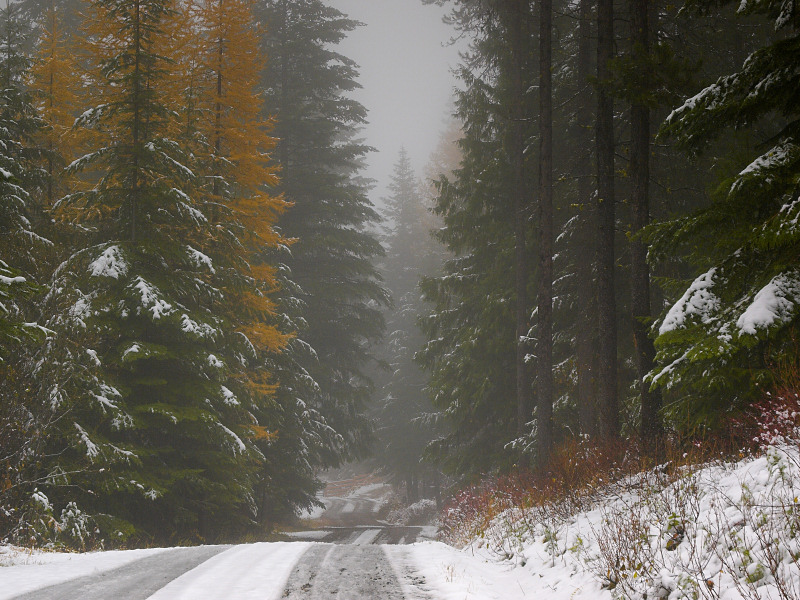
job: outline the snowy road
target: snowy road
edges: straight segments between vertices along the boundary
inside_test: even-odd
[[[291,541],[285,542],[73,554],[15,551],[6,554],[0,546],[0,600],[315,600],[328,599],[353,600],[528,600],[525,591],[532,588],[529,575],[431,541],[437,532],[434,527],[388,526],[379,520],[379,511],[386,501],[387,485],[373,483],[339,490],[323,498],[326,506],[309,525],[318,529],[289,533]]]
[[[297,542],[258,543],[225,547],[180,548],[80,554],[32,553],[23,552],[12,562],[7,557],[0,571],[0,600],[285,600],[319,600],[323,598],[346,600],[528,600],[543,588],[538,575],[487,558],[462,552],[437,542],[419,542],[409,545],[390,545],[378,543],[381,532],[366,527],[351,543]]]
[[[406,595],[384,550],[384,545],[372,543],[391,534],[374,529],[364,529],[360,532],[352,530],[350,535],[338,543],[313,542],[269,543],[232,546],[211,546],[160,550],[112,569],[95,571],[73,579],[10,597],[15,600],[256,600],[285,598],[311,600],[326,598],[411,600],[412,596]],[[4,574],[0,570],[0,584]]]
[[[414,543],[418,541],[435,539],[436,531],[435,527],[405,526],[361,526],[357,527],[330,527],[309,531],[292,532],[288,535],[296,541],[313,541],[337,544],[353,544],[358,545],[377,544],[401,545]]]
[[[412,544],[430,531],[422,527],[363,527],[336,527],[292,534],[297,542],[269,543],[232,546],[210,546],[156,550],[114,568],[99,568],[81,576],[14,596],[7,596],[0,591],[0,597],[16,600],[202,600],[247,600],[251,598],[282,598],[311,600],[325,598],[411,600],[412,596],[405,593],[384,550],[386,544]],[[5,574],[0,570],[0,585]]]

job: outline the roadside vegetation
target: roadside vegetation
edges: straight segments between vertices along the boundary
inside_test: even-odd
[[[482,552],[548,577],[581,575],[613,598],[685,598],[800,599],[800,382],[797,369],[782,375],[782,383],[738,419],[729,421],[722,434],[688,440],[670,439],[658,465],[643,459],[636,442],[594,443],[571,441],[557,448],[546,471],[536,475],[523,471],[482,480],[457,492],[442,511],[440,539],[454,546]]]

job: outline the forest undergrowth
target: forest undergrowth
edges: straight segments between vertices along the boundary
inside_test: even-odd
[[[723,433],[689,442],[667,441],[663,450],[663,459],[656,464],[643,457],[639,445],[630,440],[610,442],[572,441],[560,445],[544,475],[522,471],[488,479],[459,491],[443,510],[440,538],[448,544],[481,552],[542,574],[550,570],[586,575],[599,592],[615,598],[800,599],[800,397],[797,376],[788,379],[742,416],[731,419]]]

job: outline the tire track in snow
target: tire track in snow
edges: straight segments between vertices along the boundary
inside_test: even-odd
[[[385,555],[382,545],[342,545],[314,544],[301,558],[289,578],[283,597],[288,600],[329,600],[333,598],[341,598],[349,600],[412,600],[405,595],[392,566]]]

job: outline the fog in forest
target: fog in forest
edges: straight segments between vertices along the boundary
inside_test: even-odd
[[[459,51],[467,47],[466,38],[458,37],[455,29],[443,22],[443,17],[449,12],[448,8],[422,4],[419,0],[332,0],[331,5],[366,25],[349,34],[339,47],[340,52],[359,63],[361,89],[353,94],[369,111],[368,124],[364,131],[366,141],[378,151],[368,156],[366,174],[377,182],[372,197],[378,202],[385,195],[393,167],[401,147],[405,147],[414,169],[419,172],[424,168],[451,117],[454,88],[459,84],[452,71],[459,63]]]
[[[431,575],[407,556],[432,564],[476,550],[487,564],[531,577],[487,597],[518,598],[562,586],[553,598],[676,597],[762,599],[772,584],[784,600],[800,598],[797,507],[800,436],[800,16],[796,0],[680,0],[38,0],[0,3],[0,565],[21,547],[63,551],[285,541],[284,598],[303,597],[324,562],[319,597],[332,595],[366,555],[313,542],[369,546],[439,539],[403,555],[369,551],[371,590],[392,579],[392,598],[404,596],[394,576],[434,587],[454,582],[467,567]],[[274,559],[275,545],[243,549],[256,566]],[[176,559],[161,566],[165,582],[180,578],[188,564]],[[466,588],[423,597],[466,597]]]

